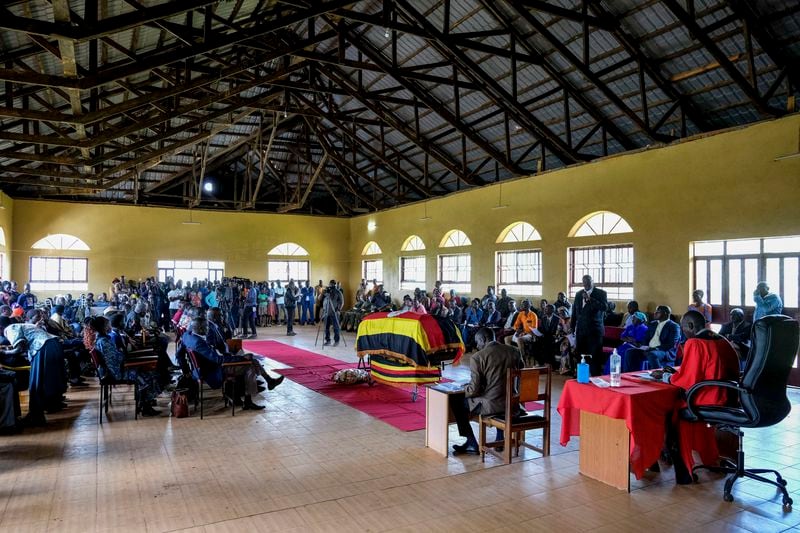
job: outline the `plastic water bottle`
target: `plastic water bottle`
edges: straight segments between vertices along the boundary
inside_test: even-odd
[[[585,362],[586,355],[581,355],[581,362],[577,366],[577,383],[590,383],[590,373],[589,364]]]
[[[621,383],[620,384],[621,368],[621,357],[615,348],[610,359],[610,383],[612,387],[619,387]]]

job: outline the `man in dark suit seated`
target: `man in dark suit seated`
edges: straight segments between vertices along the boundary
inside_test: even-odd
[[[749,353],[751,342],[751,334],[752,324],[745,321],[743,309],[735,308],[730,311],[730,322],[723,324],[719,333],[723,337],[729,341],[738,354],[740,361],[746,361]]]
[[[376,291],[373,295],[370,302],[374,312],[387,311],[391,308],[391,301],[388,297],[386,293],[383,289],[383,284],[379,284]]]
[[[680,326],[670,319],[671,311],[670,306],[662,305],[657,307],[654,315],[655,319],[648,326],[648,332],[644,342],[637,348],[630,348],[626,353],[633,369],[646,357],[651,370],[656,369],[675,363],[678,343],[680,339]]]
[[[556,336],[558,332],[559,318],[555,313],[555,308],[553,304],[547,304],[538,325],[538,329],[542,336],[535,344],[536,353],[535,355],[536,359],[544,364],[549,364],[555,367],[555,356],[558,349],[556,341]]]
[[[208,331],[208,321],[203,317],[198,317],[193,320],[189,329],[182,337],[182,344],[177,356],[182,368],[186,369],[187,350],[191,350],[196,356],[200,374],[204,382],[213,389],[221,388],[225,380],[224,376],[223,363],[239,362],[252,360],[252,355],[239,356],[221,353],[209,344],[206,338]],[[243,390],[245,398],[243,405],[243,409],[260,410],[265,406],[255,404],[252,399],[258,392],[257,376],[251,367],[247,366],[244,374],[236,375],[234,390],[234,403],[240,403]],[[195,380],[200,376],[194,375]]]
[[[237,355],[231,353],[227,340],[232,338],[230,330],[225,328],[222,316],[221,309],[217,307],[212,307],[206,312],[206,316],[208,323],[208,330],[205,338],[207,343],[223,355]],[[244,354],[251,356],[251,360],[255,374],[262,377],[267,384],[269,390],[273,390],[277,386],[281,384],[284,379],[282,375],[277,378],[270,376],[261,364],[252,358],[251,354]],[[259,387],[259,392],[263,392],[263,387]]]
[[[454,454],[479,454],[478,444],[469,421],[470,415],[492,415],[504,412],[506,399],[506,382],[508,369],[522,368],[522,360],[519,350],[511,346],[499,343],[494,340],[494,333],[490,328],[482,327],[474,334],[478,351],[471,356],[470,363],[471,380],[465,387],[465,399],[458,395],[449,395],[450,405],[461,436],[467,439],[464,444],[453,446]],[[498,429],[496,440],[500,441],[504,439],[503,431]]]

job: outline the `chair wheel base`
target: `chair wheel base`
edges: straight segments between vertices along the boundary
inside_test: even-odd
[[[732,494],[730,493],[725,493],[723,496],[724,501],[729,502],[733,502],[734,500],[734,498]]]
[[[792,498],[788,497],[784,497],[783,502],[783,510],[786,512],[791,512],[792,508],[793,502]]]
[[[777,480],[779,484],[785,487],[787,484],[786,480],[782,478],[778,478],[778,480]]]

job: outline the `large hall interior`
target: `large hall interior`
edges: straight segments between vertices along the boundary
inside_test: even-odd
[[[800,303],[800,3],[793,0],[361,0],[9,0],[0,6],[0,282],[0,531],[240,532],[245,531],[704,531],[800,532],[800,435],[800,363],[796,354]],[[719,407],[688,421],[684,389],[668,381],[685,375],[701,342],[714,342],[738,357],[734,377],[702,377],[741,384]],[[547,394],[526,403],[522,378],[500,377],[503,412],[478,413],[469,391],[490,349],[517,357]],[[778,470],[785,488],[747,477],[728,487],[725,474],[701,470],[684,484],[676,464],[689,434],[725,466]],[[510,427],[498,448],[464,445],[453,401],[468,406],[476,437],[485,420],[547,425],[525,433],[531,450]],[[614,371],[612,353],[625,344],[644,354],[618,388],[581,383],[580,355],[591,352],[593,378]],[[585,330],[583,310],[602,293],[597,334]],[[651,353],[670,324],[678,336],[655,366]],[[203,361],[196,341],[215,354],[213,377]],[[625,340],[630,324],[641,326],[645,340]],[[207,328],[228,336],[216,350]],[[508,299],[534,321],[519,323]],[[700,466],[708,458],[689,447],[688,458]],[[748,340],[732,340],[741,318]],[[335,376],[357,376],[357,384],[335,382]],[[109,371],[112,353],[123,358]]]

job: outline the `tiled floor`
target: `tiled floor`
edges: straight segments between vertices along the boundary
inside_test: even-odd
[[[206,420],[161,418],[133,420],[129,393],[118,391],[110,422],[97,426],[97,388],[69,396],[71,408],[51,419],[49,427],[12,437],[0,437],[0,531],[168,531],[186,529],[211,532],[282,531],[559,531],[644,531],[800,531],[800,392],[791,392],[796,412],[775,428],[747,431],[748,464],[778,467],[788,480],[799,510],[785,514],[774,489],[749,481],[736,483],[734,503],[722,502],[721,478],[702,475],[699,485],[675,486],[670,469],[635,482],[629,495],[579,475],[576,438],[566,449],[557,444],[560,418],[554,415],[552,455],[546,459],[526,450],[523,460],[506,467],[490,457],[484,465],[474,456],[444,459],[424,447],[424,431],[405,433],[288,381],[261,399],[268,409],[257,413],[239,411],[233,419],[221,405],[210,407]],[[272,338],[313,350],[316,328],[297,328],[299,335],[289,339],[277,328],[261,329],[259,339]],[[346,336],[349,347],[326,348],[323,354],[354,362],[353,335]],[[564,379],[557,377],[554,389],[556,403]]]

